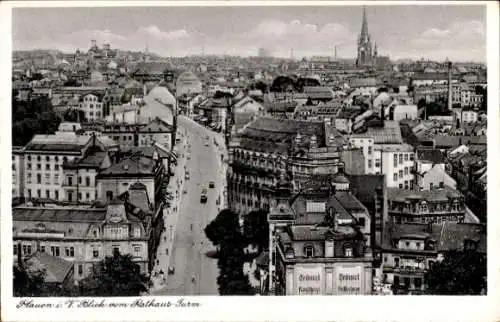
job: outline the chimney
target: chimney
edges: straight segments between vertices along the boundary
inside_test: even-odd
[[[300,133],[297,133],[296,137],[295,138],[295,144],[300,145],[302,142],[302,137]]]
[[[447,64],[448,70],[448,110],[451,111],[452,109],[452,69],[452,64],[449,60]]]
[[[317,137],[314,135],[312,135],[310,139],[310,147],[313,148],[317,148]]]

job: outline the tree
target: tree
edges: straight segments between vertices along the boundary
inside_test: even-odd
[[[267,84],[265,84],[265,83],[261,81],[257,81],[255,84],[255,87],[258,91],[259,89],[262,93],[266,93],[268,88]]]
[[[24,263],[13,266],[13,281],[14,297],[28,297],[43,296],[44,291],[45,289],[44,284],[46,273],[44,269],[35,266],[35,265],[27,263]]]
[[[23,146],[29,142],[35,134],[53,134],[57,129],[61,120],[53,110],[52,104],[49,98],[45,96],[38,97],[28,101],[20,101],[15,97],[13,95],[12,102],[12,144]]]
[[[204,230],[207,237],[213,244],[215,246],[220,246],[223,241],[228,240],[234,241],[237,240],[241,241],[241,235],[239,226],[238,215],[228,209],[223,209],[217,216],[213,221],[208,224]]]
[[[148,291],[150,283],[148,276],[140,272],[140,268],[136,263],[132,261],[132,256],[129,254],[123,255],[116,251],[111,257],[107,257],[102,261],[93,267],[91,274],[80,282],[80,292],[82,296],[138,296]]]
[[[250,243],[259,247],[259,251],[269,246],[269,225],[267,216],[268,212],[261,210],[251,212],[245,216],[244,225],[244,230],[245,236]]]
[[[427,285],[427,289],[430,294],[439,295],[478,295],[487,288],[486,277],[486,257],[477,251],[469,250],[464,251],[450,251],[446,253],[444,259],[440,262],[435,263],[425,274],[425,280]]]

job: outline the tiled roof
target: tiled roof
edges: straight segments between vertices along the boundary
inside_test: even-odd
[[[388,200],[402,202],[413,199],[431,201],[448,201],[454,198],[458,198],[462,197],[462,193],[446,186],[442,189],[430,190],[411,190],[395,188],[387,188]]]
[[[84,167],[99,168],[106,157],[107,156],[107,152],[91,152],[91,153],[85,156],[84,158],[80,159],[76,159],[69,163],[64,164],[64,166],[69,168],[74,167]]]
[[[108,177],[124,175],[147,175],[154,176],[154,171],[155,163],[152,159],[145,157],[136,157],[135,159],[127,158],[116,164],[102,171],[98,176],[104,176]]]
[[[66,133],[62,134],[35,135],[31,141],[26,145],[25,150],[38,151],[46,151],[69,152],[80,152],[89,141],[91,137],[87,136],[74,135],[73,133]]]
[[[436,148],[452,148],[457,147],[461,145],[487,145],[487,136],[460,136],[438,135],[433,136]]]
[[[74,266],[73,262],[68,261],[60,257],[52,256],[46,253],[36,252],[26,261],[28,262],[35,263],[45,269],[46,274],[45,278],[45,282],[50,283],[63,283]]]
[[[385,121],[383,127],[368,127],[366,135],[370,136],[374,138],[374,144],[400,144],[404,143],[402,137],[400,128],[398,122],[394,121]]]
[[[105,219],[106,209],[92,209],[48,208],[35,208],[17,207],[12,210],[12,215],[13,221],[29,221],[52,222],[101,222]]]
[[[445,158],[443,154],[440,150],[436,149],[419,149],[421,150],[417,150],[417,156],[419,160],[428,161],[432,162],[434,164],[441,164],[445,163]]]
[[[240,135],[247,138],[262,139],[271,139],[276,142],[292,143],[298,132],[305,138],[314,135],[316,136],[318,145],[320,147],[325,145],[325,130],[324,123],[320,122],[312,122],[283,119],[278,119],[266,117],[261,117],[250,123]]]
[[[345,209],[352,212],[355,211],[361,211],[365,209],[363,205],[351,192],[347,191],[337,191],[334,196]]]
[[[139,132],[143,133],[147,133],[151,132],[158,133],[172,132],[174,130],[173,129],[172,125],[168,124],[166,121],[159,118],[156,118],[153,120],[148,124],[140,129]]]

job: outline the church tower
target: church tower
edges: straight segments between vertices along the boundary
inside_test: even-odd
[[[361,32],[358,37],[358,45],[356,65],[357,67],[370,66],[373,64],[373,54],[372,49],[371,36],[368,31],[368,26],[366,14],[366,9],[367,8],[363,7],[363,11],[362,24]]]

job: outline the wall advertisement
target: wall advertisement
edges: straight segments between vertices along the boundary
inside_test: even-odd
[[[342,295],[352,295],[361,294],[362,290],[362,266],[356,266],[354,267],[340,267],[336,268],[336,273],[337,279],[336,283],[337,287],[337,294]]]
[[[299,266],[294,269],[294,275],[295,295],[323,295],[324,293],[325,278],[324,273],[324,268],[321,266],[307,267]]]

